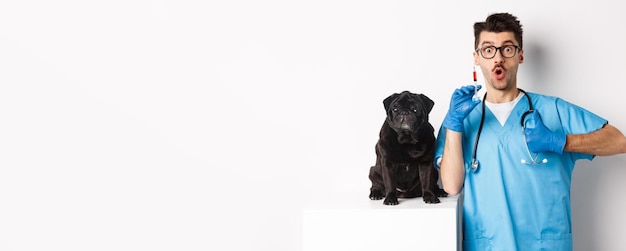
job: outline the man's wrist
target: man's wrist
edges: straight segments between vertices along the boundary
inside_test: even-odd
[[[443,124],[444,127],[453,131],[460,132],[463,130],[463,125],[462,121],[459,121],[455,119],[452,119],[448,116],[445,117]]]

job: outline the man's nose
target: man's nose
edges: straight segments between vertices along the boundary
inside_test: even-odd
[[[502,56],[502,52],[500,48],[499,50],[497,50],[493,59],[495,62],[496,63],[502,63],[504,61],[504,57]]]

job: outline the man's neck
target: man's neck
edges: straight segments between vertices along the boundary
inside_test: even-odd
[[[503,90],[492,90],[488,91],[487,97],[487,101],[494,104],[510,102],[517,98],[519,95],[520,91],[516,88],[509,88],[511,89]]]

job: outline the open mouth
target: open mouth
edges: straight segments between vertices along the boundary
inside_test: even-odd
[[[500,67],[496,67],[494,71],[493,70],[494,76],[495,78],[499,80],[504,79],[505,75],[505,71],[504,69]]]

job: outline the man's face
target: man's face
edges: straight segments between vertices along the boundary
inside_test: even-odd
[[[503,56],[504,46],[510,45],[519,46],[519,44],[516,40],[513,32],[488,32],[484,31],[480,33],[478,48],[487,48],[490,46],[494,46],[498,49],[492,59],[486,59],[482,56],[480,50],[474,52],[474,63],[480,67],[485,78],[485,84],[488,90],[502,90],[504,91],[517,88],[516,78],[518,67],[523,61],[523,51],[521,48],[515,52],[513,57],[508,58]],[[483,55],[487,56],[486,51],[482,51]],[[493,52],[494,48],[486,49]]]

